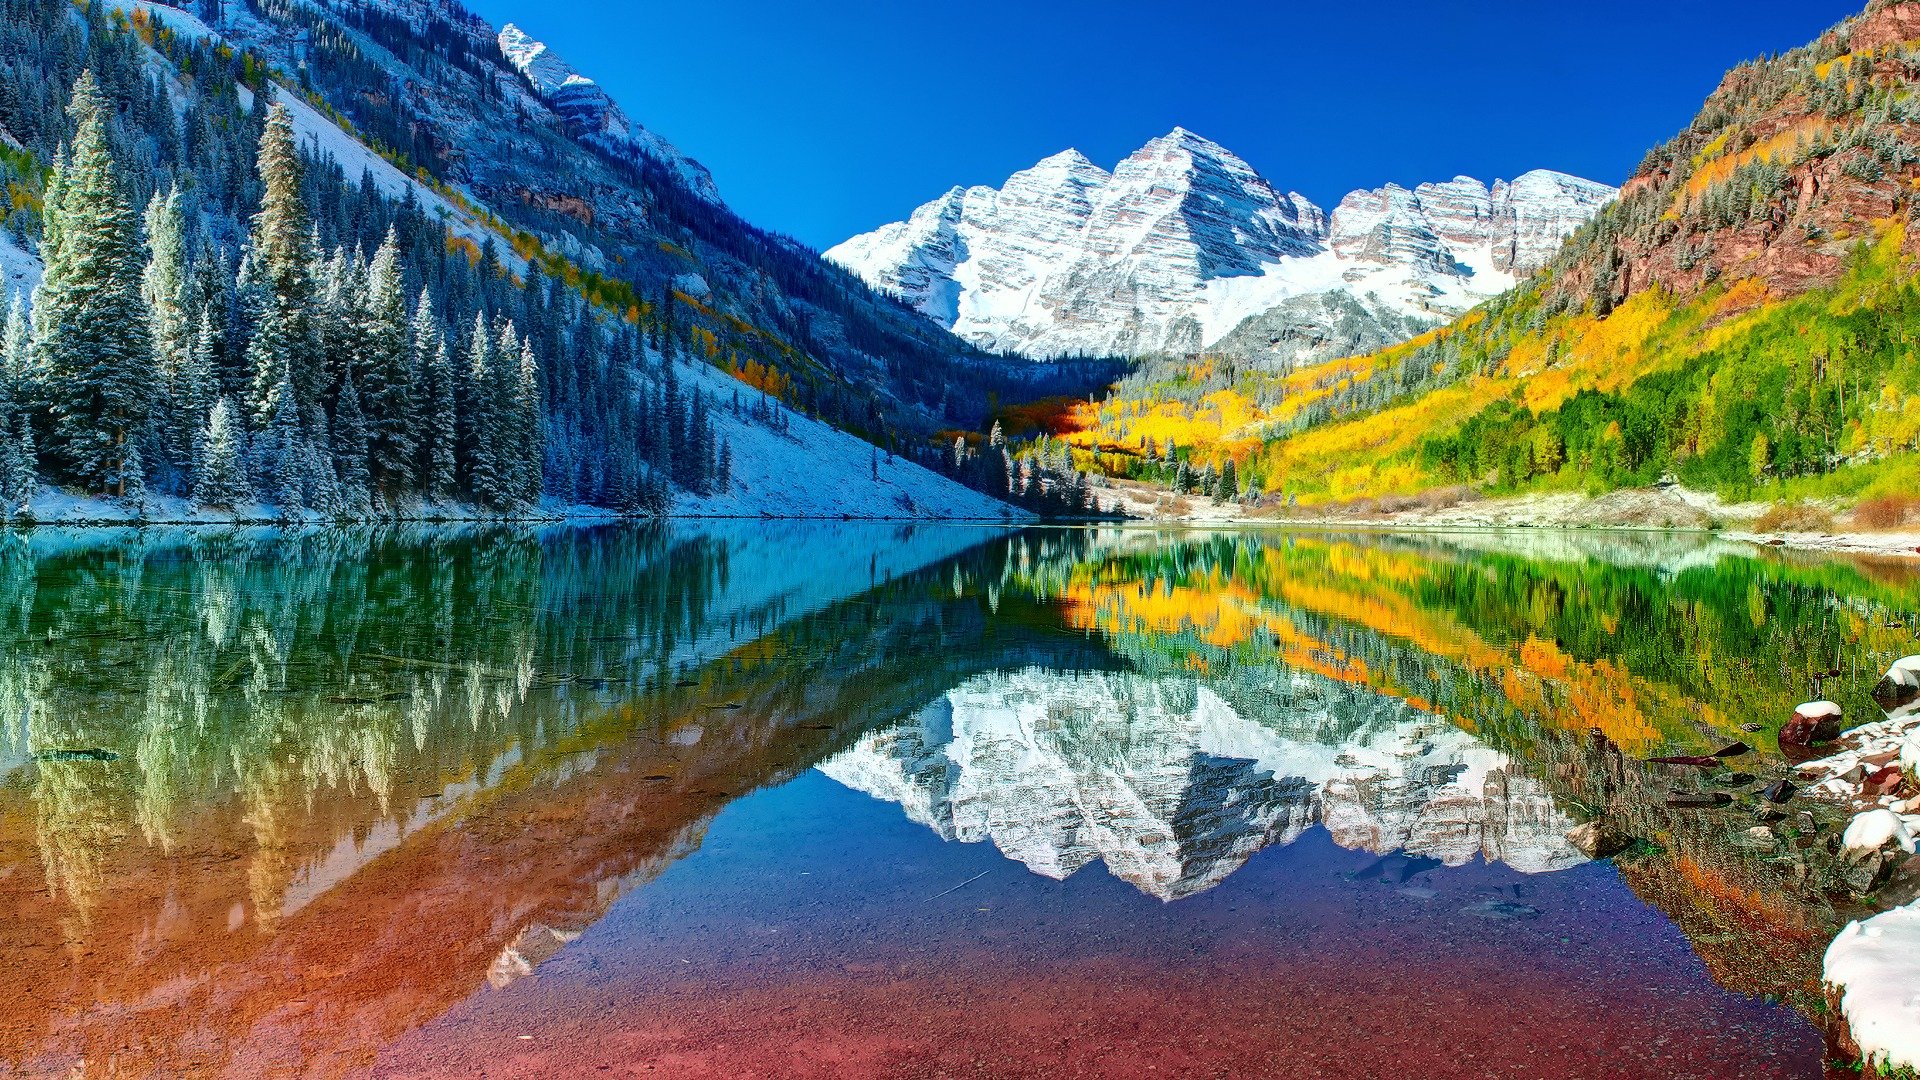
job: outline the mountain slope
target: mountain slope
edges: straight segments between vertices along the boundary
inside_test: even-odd
[[[1614,203],[1580,231],[1531,280],[1437,333],[1363,357],[1303,370],[1286,386],[1270,380],[1223,390],[1247,406],[1224,420],[1216,402],[1118,401],[1081,416],[1080,446],[1104,451],[1115,471],[1158,475],[1142,463],[1143,412],[1211,462],[1233,456],[1259,489],[1310,502],[1396,495],[1457,483],[1492,491],[1645,485],[1667,476],[1735,498],[1904,497],[1920,486],[1920,369],[1908,340],[1920,303],[1915,290],[1914,183],[1920,179],[1920,51],[1920,3],[1880,0],[1808,46],[1730,71],[1689,128],[1650,153]]]
[[[8,378],[25,380],[33,432],[0,431],[8,454],[5,511],[197,514],[183,500],[202,497],[198,434],[222,397],[236,406],[217,507],[334,515],[410,513],[419,502],[527,510],[537,503],[712,512],[1001,517],[1009,510],[921,467],[951,462],[923,437],[954,422],[977,422],[992,391],[1044,389],[1063,375],[993,358],[942,332],[790,241],[752,228],[724,206],[704,169],[631,120],[598,88],[518,30],[497,32],[450,0],[170,6],[138,0],[102,0],[76,7],[45,0],[4,0],[0,94],[1,292],[32,295],[42,268],[42,227],[55,215],[54,151],[74,138],[67,100],[83,67],[97,74],[107,168],[130,209],[150,206],[131,239],[147,266],[141,325],[124,325],[118,364],[147,365],[129,426],[145,430],[118,481],[81,470],[60,397],[79,391],[46,365],[37,301],[32,332],[8,336]],[[269,254],[260,244],[262,186],[274,189],[291,243]],[[296,410],[265,431],[281,377],[298,391]],[[70,490],[51,500],[31,495],[34,465]],[[285,142],[279,181],[265,176],[268,128]],[[380,312],[366,308],[373,274],[385,274]],[[436,341],[446,345],[445,374],[429,373]],[[118,509],[85,501],[105,492],[131,500]],[[806,492],[808,473],[831,478],[830,491]]]
[[[1470,179],[1352,193],[1330,214],[1296,193],[1282,191],[1227,149],[1182,128],[1143,146],[1109,173],[1071,149],[1013,176],[1000,188],[956,188],[908,218],[834,247],[825,254],[973,343],[1030,355],[1184,353],[1242,347],[1231,332],[1253,318],[1272,326],[1284,301],[1305,295],[1351,299],[1375,321],[1374,335],[1403,341],[1409,327],[1433,325],[1514,284],[1614,194],[1611,188],[1555,173],[1537,172],[1490,187]],[[1279,349],[1285,327],[1262,350],[1278,363],[1313,356]]]

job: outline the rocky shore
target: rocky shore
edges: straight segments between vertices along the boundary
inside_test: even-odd
[[[1202,524],[1280,524],[1411,530],[1511,529],[1646,530],[1713,533],[1721,538],[1761,546],[1865,556],[1920,559],[1920,528],[1875,529],[1837,520],[1825,509],[1812,507],[1808,513],[1788,514],[1768,502],[1728,503],[1715,495],[1673,486],[1620,490],[1592,496],[1579,493],[1555,493],[1486,498],[1461,490],[1404,498],[1370,499],[1341,504],[1286,506],[1269,499],[1251,503],[1218,501],[1201,496],[1184,495],[1129,481],[1110,480],[1095,492],[1100,509],[1140,520]]]
[[[1899,660],[1874,689],[1874,699],[1886,712],[1886,719],[1852,728],[1839,738],[1836,753],[1801,765],[1796,771],[1808,785],[1808,796],[1839,808],[1850,816],[1835,853],[1849,883],[1884,910],[1849,922],[1825,951],[1823,981],[1844,1025],[1847,1044],[1866,1065],[1884,1072],[1920,1069],[1920,858],[1915,857],[1920,831],[1920,655]]]

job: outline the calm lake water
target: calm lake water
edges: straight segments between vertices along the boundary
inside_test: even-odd
[[[1548,532],[1407,536],[1102,528],[1034,530],[760,523],[529,531],[43,532],[0,536],[0,944],[10,970],[0,1004],[0,1075],[45,1076],[1316,1076],[1819,1077],[1825,1056],[1816,990],[1819,954],[1846,913],[1788,883],[1794,852],[1744,840],[1751,789],[1780,763],[1771,732],[1814,687],[1860,716],[1877,674],[1911,647],[1920,587],[1912,568],[1771,555],[1699,538]],[[1734,776],[1652,777],[1619,757],[1709,751],[1737,738],[1755,745]],[[1588,863],[1563,834],[1605,804],[1646,841],[1615,862]],[[1723,812],[1667,808],[1677,785],[1735,794]]]

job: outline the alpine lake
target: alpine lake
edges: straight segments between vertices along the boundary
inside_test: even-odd
[[[757,521],[531,529],[75,530],[0,534],[0,1075],[31,1077],[848,1076],[1817,1077],[1838,1066],[1819,974],[1824,946],[1862,907],[1830,875],[1831,820],[1805,798],[1767,819],[1760,790],[1789,771],[1775,733],[1816,684],[1855,721],[1879,717],[1867,691],[1920,629],[1920,566],[1760,551],[1702,535],[1548,531],[1408,534],[1128,527],[1034,528]],[[1634,841],[1613,859],[1589,860],[1566,833],[1602,813]],[[1716,768],[1647,764],[1648,756],[1708,754],[1749,744]]]

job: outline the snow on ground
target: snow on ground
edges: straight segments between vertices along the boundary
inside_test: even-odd
[[[736,389],[746,401],[758,394],[706,364],[682,364],[683,385],[707,390],[715,400],[715,426],[732,450],[733,484],[728,492],[713,496],[675,495],[675,518],[765,518],[953,521],[1020,523],[1032,520],[1032,515],[967,488],[903,458],[877,454],[870,443],[777,405],[788,417],[789,431],[784,434],[733,417],[729,406]],[[209,510],[175,496],[149,496],[139,509],[121,500],[77,495],[44,485],[29,503],[34,521],[44,524],[213,524],[274,521],[278,515],[269,505],[242,507],[236,512]],[[609,510],[548,501],[525,519],[580,522],[613,519]],[[485,521],[489,516],[465,505],[421,505],[407,517],[441,521]],[[318,524],[327,520],[309,512],[303,520]],[[870,562],[864,555],[859,562],[864,573]]]
[[[990,521],[1028,520],[1031,515],[973,491],[905,459],[879,452],[870,444],[826,424],[786,410],[791,429],[785,435],[735,418],[728,407],[737,391],[746,401],[757,401],[758,393],[708,365],[683,365],[693,383],[714,395],[716,427],[732,447],[733,487],[717,496],[680,495],[675,501],[675,515],[701,517],[757,516],[778,517],[977,520]],[[878,483],[873,479],[877,454]]]
[[[1840,1009],[1863,1058],[1884,1070],[1920,1067],[1920,902],[1849,923],[1825,952],[1823,981],[1839,996]],[[1910,854],[1920,830],[1920,797],[1904,800],[1872,791],[1867,780],[1878,771],[1893,765],[1911,773],[1920,762],[1920,706],[1907,703],[1880,720],[1848,730],[1831,756],[1801,764],[1796,770],[1810,797],[1836,803],[1856,812],[1842,838],[1848,850],[1879,850],[1893,841]],[[1920,667],[1920,658],[1908,657],[1893,665],[1887,678],[1898,685],[1905,672]]]
[[[1430,319],[1459,314],[1515,285],[1513,274],[1492,270],[1490,253],[1475,261],[1473,278],[1418,274],[1403,267],[1362,265],[1330,251],[1263,265],[1261,274],[1207,280],[1202,301],[1196,313],[1201,321],[1201,340],[1210,346],[1233,331],[1248,317],[1264,313],[1291,297],[1342,291],[1360,299],[1370,294],[1399,313]]]
[[[339,162],[349,180],[357,182],[363,173],[370,173],[377,188],[389,198],[401,198],[410,187],[426,212],[442,219],[454,234],[483,245],[489,238],[495,239],[501,261],[524,271],[525,263],[504,240],[468,213],[431,188],[408,176],[390,162],[364,145],[298,96],[276,85],[274,89],[276,102],[287,106],[292,115],[297,138],[303,147],[315,149]]]
[[[1920,1067],[1920,902],[1849,923],[1827,950],[1824,960],[1824,981],[1840,993],[1840,1009],[1862,1057],[1884,1071]]]
[[[0,313],[10,304],[15,293],[29,300],[41,277],[42,264],[36,256],[18,246],[4,231],[0,231]]]
[[[371,173],[376,187],[388,197],[399,198],[410,187],[427,213],[440,216],[455,234],[481,244],[491,237],[498,241],[502,261],[524,270],[524,261],[517,258],[510,246],[475,217],[380,156],[297,95],[275,85],[275,101],[287,105],[293,116],[296,135],[302,146],[316,149],[337,161],[349,179],[356,182],[364,172]],[[222,36],[188,12],[142,0],[107,0],[109,8],[129,12],[140,10],[183,37],[195,40],[218,39]],[[241,101],[250,105],[250,92],[241,86]]]

